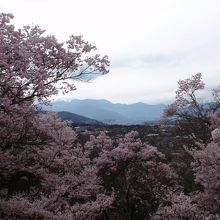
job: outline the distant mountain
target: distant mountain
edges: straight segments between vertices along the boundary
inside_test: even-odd
[[[92,119],[69,112],[63,111],[59,111],[61,112],[58,112],[59,117],[63,120],[67,120],[72,122],[77,125],[102,125],[103,123],[96,120]]]
[[[81,100],[76,99],[69,101],[59,101],[53,102],[51,107],[46,106],[46,110],[55,111],[60,112],[58,111],[62,111],[71,112],[80,115],[106,123],[119,124],[140,124],[149,121],[153,121],[158,120],[161,116],[166,105],[161,104],[155,105],[149,105],[144,103],[126,104],[114,104],[106,100],[97,100],[89,99]]]

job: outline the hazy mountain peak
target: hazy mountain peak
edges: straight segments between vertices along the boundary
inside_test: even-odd
[[[93,119],[107,123],[143,123],[147,121],[158,120],[161,116],[164,109],[167,106],[162,104],[155,105],[151,105],[140,102],[132,104],[123,104],[117,103],[115,104],[107,100],[103,99],[86,99],[82,100],[78,99],[74,99],[70,101],[57,101],[53,102],[50,110],[55,111],[67,111]]]

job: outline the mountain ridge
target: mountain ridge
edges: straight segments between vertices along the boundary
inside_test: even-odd
[[[113,103],[107,100],[103,99],[86,99],[82,100],[78,99],[72,99],[74,100],[67,101],[63,100],[59,101],[54,101],[49,109],[46,110],[54,111],[58,112],[63,111],[74,113],[85,117],[106,123],[113,124],[140,124],[144,123],[148,121],[152,121],[159,120],[166,106],[167,105],[161,104],[153,105],[147,104],[140,102],[132,104]]]

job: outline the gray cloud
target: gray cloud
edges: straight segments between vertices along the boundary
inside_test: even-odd
[[[76,92],[67,95],[68,98],[105,98],[115,102],[129,103],[139,101],[155,103],[174,99],[177,80],[186,78],[195,73],[199,72],[203,73],[203,78],[208,87],[212,87],[220,82],[220,65],[219,61],[220,53],[220,0],[208,0],[171,0],[167,1],[161,0],[113,0],[106,3],[99,0],[49,0],[45,1],[41,0],[1,0],[0,5],[1,11],[14,13],[16,26],[21,26],[27,24],[39,24],[42,28],[46,29],[48,34],[53,34],[61,41],[65,41],[70,34],[82,34],[86,40],[95,43],[101,54],[107,54],[110,58],[111,66],[111,70],[109,74],[103,77],[99,77],[90,84],[77,84],[78,88]]]
[[[127,67],[144,66],[146,65],[151,66],[165,65],[166,66],[173,66],[180,65],[185,60],[187,55],[186,52],[181,52],[183,53],[170,53],[164,54],[166,53],[149,54],[145,54],[137,55],[139,54],[129,56],[127,55],[122,56],[111,59],[111,68],[123,68]]]

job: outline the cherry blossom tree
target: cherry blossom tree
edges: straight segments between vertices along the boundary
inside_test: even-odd
[[[103,180],[105,189],[111,192],[114,188],[115,200],[111,210],[105,215],[108,215],[108,219],[149,219],[151,214],[155,212],[166,194],[172,190],[174,191],[179,189],[177,174],[166,164],[165,156],[154,147],[148,145],[141,142],[136,131],[132,131],[119,140],[114,141],[104,133],[102,133],[96,138],[92,136],[89,142],[86,143],[85,147],[86,151],[90,152],[90,158],[95,158],[94,161],[99,171],[99,175]]]
[[[46,35],[44,30],[42,30],[37,26],[26,26],[21,29],[16,30],[14,26],[11,23],[11,19],[14,17],[10,14],[1,14],[0,19],[0,50],[1,60],[0,64],[1,72],[1,101],[2,109],[4,106],[4,97],[8,96],[12,99],[10,105],[18,104],[25,101],[33,101],[33,97],[40,101],[47,101],[51,95],[56,95],[60,90],[65,93],[75,89],[72,79],[84,80],[88,80],[92,77],[98,74],[106,74],[108,71],[109,62],[107,56],[102,57],[98,54],[95,53],[97,47],[83,40],[82,36],[71,36],[69,40],[65,44],[59,43],[55,37]]]
[[[198,196],[198,202],[200,206],[205,210],[209,211],[213,214],[217,214],[220,216],[220,174],[220,134],[218,130],[220,127],[212,132],[212,137],[213,141],[206,146],[200,145],[201,149],[199,150],[194,150],[191,152],[194,159],[192,166],[195,173],[195,181],[200,184],[201,184],[203,188],[203,192]]]
[[[194,161],[192,164],[192,167],[195,173],[195,181],[202,186],[202,190],[194,192],[186,196],[183,192],[176,194],[178,193],[171,194],[166,197],[166,203],[161,203],[156,213],[152,218],[154,220],[171,219],[183,220],[187,219],[204,220],[218,220],[220,216],[219,204],[220,198],[220,186],[219,182],[220,178],[219,174],[220,172],[220,148],[219,143],[213,141],[205,147],[202,144],[200,150],[195,150],[191,151]]]
[[[112,204],[114,197],[106,194],[101,181],[97,174],[97,169],[76,142],[76,135],[67,122],[62,122],[55,114],[38,112],[35,106],[35,102],[48,103],[51,95],[56,95],[60,91],[66,93],[75,89],[72,80],[88,80],[92,77],[99,74],[107,74],[109,62],[106,56],[102,57],[95,53],[96,47],[83,40],[81,36],[71,36],[66,44],[59,43],[54,36],[48,36],[37,26],[26,26],[18,30],[11,24],[12,14],[0,14],[0,21],[0,136],[1,140],[0,153],[0,219],[93,219],[101,214]]]
[[[198,144],[199,149],[192,149],[188,151],[191,155],[194,161],[191,164],[193,172],[194,172],[195,182],[201,186],[200,190],[195,191],[186,195],[183,192],[179,193],[169,194],[165,197],[167,201],[165,203],[161,203],[156,213],[153,217],[153,220],[171,219],[183,220],[187,219],[210,220],[218,220],[220,217],[220,155],[220,131],[219,133],[220,125],[220,118],[215,114],[211,116],[212,126],[216,128],[211,132],[212,141],[206,145],[202,143]]]
[[[183,80],[178,80],[178,88],[176,92],[176,96],[175,101],[171,104],[165,109],[164,114],[162,118],[163,121],[167,119],[171,119],[174,121],[176,130],[176,135],[180,135],[184,136],[184,135],[188,137],[188,144],[190,144],[189,140],[192,140],[193,142],[198,141],[206,143],[210,141],[211,136],[209,130],[211,123],[210,118],[210,114],[214,113],[219,111],[220,107],[219,96],[219,89],[214,89],[212,93],[212,100],[208,102],[203,102],[199,96],[199,92],[203,91],[205,87],[204,81],[203,83],[201,73],[197,73],[190,78]]]
[[[219,181],[220,165],[219,161],[220,157],[220,137],[219,100],[219,88],[213,90],[212,96],[213,100],[209,103],[202,103],[197,97],[199,91],[204,89],[204,84],[201,79],[201,74],[199,73],[186,80],[180,80],[178,83],[178,89],[176,93],[176,100],[165,111],[164,116],[165,120],[167,117],[176,120],[179,129],[178,134],[184,135],[187,137],[186,142],[182,137],[180,145],[185,145],[186,152],[191,156],[188,162],[185,157],[182,162],[189,166],[191,161],[191,170],[193,173],[193,180],[198,187],[194,187],[194,190],[186,192],[186,190],[183,192],[168,193],[164,202],[160,203],[158,210],[152,217],[153,220],[172,219],[182,220],[189,219],[218,220],[220,217],[220,211],[219,207],[220,195]],[[192,139],[194,142],[193,146],[191,143]]]

